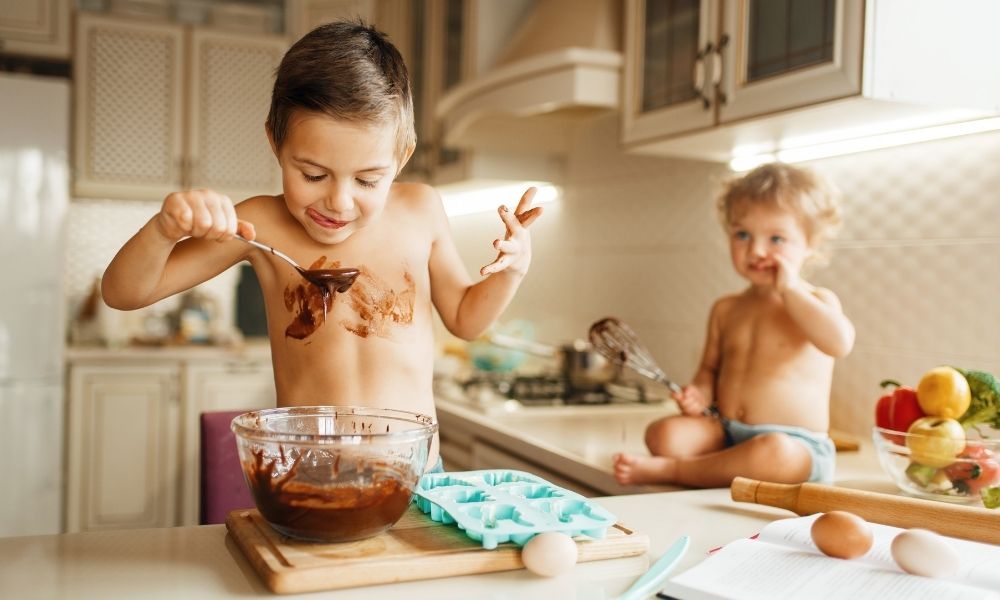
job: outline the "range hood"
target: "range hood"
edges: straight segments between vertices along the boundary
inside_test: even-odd
[[[478,75],[455,86],[442,96],[436,107],[436,116],[441,124],[444,145],[448,147],[506,152],[532,152],[540,154],[565,154],[569,148],[571,131],[580,120],[619,107],[621,64],[621,0],[537,0],[504,46],[494,53],[498,58]],[[486,7],[501,4],[481,3],[479,22],[488,27],[489,15],[481,13]]]

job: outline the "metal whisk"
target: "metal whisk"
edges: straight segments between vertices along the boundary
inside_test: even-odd
[[[656,363],[648,350],[641,342],[633,330],[621,321],[612,317],[596,321],[589,330],[589,340],[596,350],[611,362],[628,367],[643,376],[668,386],[670,390],[676,393],[681,393],[681,387],[668,378],[664,372]]]

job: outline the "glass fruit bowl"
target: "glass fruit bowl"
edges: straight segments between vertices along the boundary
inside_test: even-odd
[[[372,537],[392,527],[409,507],[414,490],[426,466],[432,437],[439,427],[432,417],[399,410],[362,407],[314,406],[278,408],[245,413],[233,419],[231,427],[236,436],[239,459],[257,508],[265,520],[280,533],[296,538],[326,542],[342,542]]]
[[[983,504],[983,489],[988,494],[1000,494],[1000,439],[982,438],[973,430],[966,431],[967,439],[950,435],[944,430],[938,431],[939,435],[924,433],[907,433],[873,427],[874,447],[882,468],[903,492],[917,497],[958,503]]]

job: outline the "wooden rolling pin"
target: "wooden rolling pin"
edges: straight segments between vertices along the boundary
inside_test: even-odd
[[[789,484],[765,482],[737,476],[731,484],[731,496],[734,501],[754,503],[787,509],[799,515],[806,515],[834,510],[851,512],[871,522],[903,528],[927,528],[943,535],[1000,545],[1000,510],[994,511],[980,508],[813,483]]]

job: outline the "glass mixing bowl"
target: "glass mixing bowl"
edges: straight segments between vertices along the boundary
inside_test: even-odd
[[[874,447],[882,468],[902,491],[917,497],[956,503],[982,504],[981,490],[1000,486],[1000,439],[978,437],[971,431],[966,439],[960,440],[925,434],[899,432],[874,426],[873,431]]]
[[[242,468],[257,508],[268,523],[282,534],[311,541],[338,542],[362,539],[379,534],[394,525],[409,507],[413,491],[426,466],[432,437],[438,427],[436,421],[429,416],[398,410],[362,407],[313,406],[268,409],[241,414],[232,421]]]

